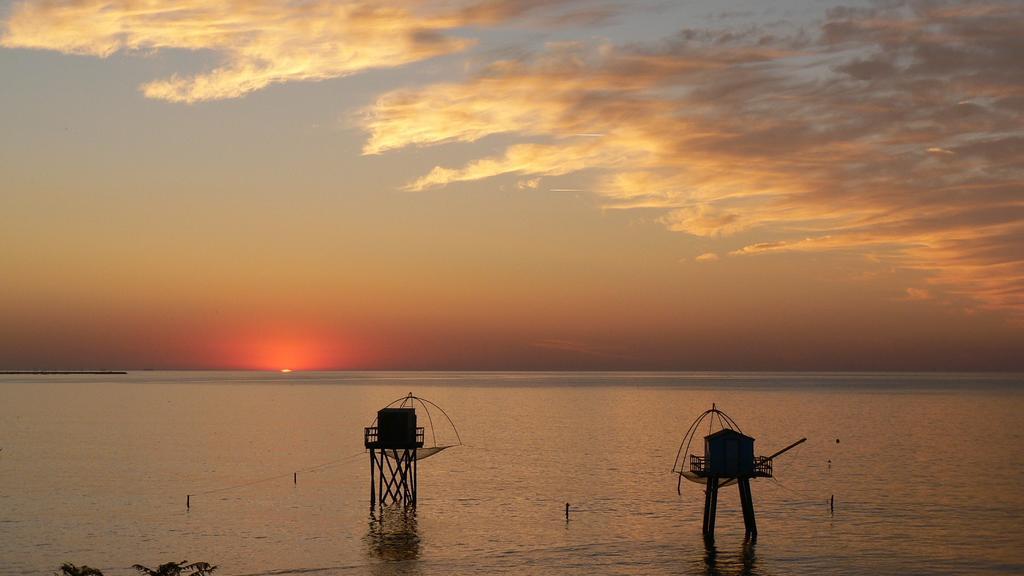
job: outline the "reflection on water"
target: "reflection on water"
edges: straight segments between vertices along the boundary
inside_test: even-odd
[[[401,506],[391,506],[370,512],[367,533],[364,540],[370,557],[375,567],[374,574],[415,574],[421,571],[419,564],[420,550],[420,539],[417,527],[416,511],[412,508]]]
[[[728,575],[745,576],[758,576],[764,573],[756,571],[756,545],[752,542],[744,542],[737,553],[723,553],[719,551],[713,542],[706,542],[703,560],[703,573],[709,576],[724,576]]]

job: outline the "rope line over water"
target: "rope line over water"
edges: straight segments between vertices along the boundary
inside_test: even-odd
[[[230,491],[285,478],[292,477],[295,481],[299,473],[305,474],[319,472],[350,462],[366,453],[364,449],[356,453],[352,454],[339,459],[288,472],[231,485],[187,494],[186,505],[190,508],[190,498],[193,496],[201,496]]]

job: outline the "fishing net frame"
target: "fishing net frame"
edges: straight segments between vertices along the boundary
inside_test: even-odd
[[[416,411],[416,403],[420,405],[427,416],[431,434],[432,446],[425,446],[417,449],[415,458],[419,461],[451,447],[463,445],[460,434],[457,427],[444,409],[428,399],[416,396],[411,392],[387,404],[384,408],[411,408]],[[437,445],[436,430],[430,409],[430,405],[442,414],[452,428],[456,438],[457,444]],[[377,415],[369,426],[374,428],[377,424]],[[385,450],[385,456],[391,457]]]

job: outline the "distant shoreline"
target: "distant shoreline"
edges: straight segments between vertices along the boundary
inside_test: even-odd
[[[36,371],[0,371],[0,375],[123,375],[129,373],[126,371],[62,371],[38,370]]]

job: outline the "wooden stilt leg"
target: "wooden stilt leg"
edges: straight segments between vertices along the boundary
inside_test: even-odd
[[[392,455],[394,456],[393,461],[395,465],[395,469],[392,476],[393,482],[393,494],[392,503],[397,504],[401,503],[404,499],[404,485],[403,460],[397,450],[393,450]]]
[[[411,450],[405,449],[403,455],[402,454],[403,464],[401,472],[402,473],[403,493],[403,505],[407,506],[411,504],[411,498],[412,494],[411,489],[411,474],[412,464]]]
[[[372,448],[370,452],[370,504],[371,508],[374,507],[376,498],[375,487],[376,478],[375,477],[375,456],[374,451]]]
[[[403,450],[401,454],[396,450],[393,451],[396,466],[395,475],[395,503],[405,503],[407,491],[405,461],[408,450]]]
[[[416,486],[417,462],[414,449],[393,449],[389,458],[382,451],[378,466],[380,473],[380,504],[385,505],[389,503],[415,506],[416,498]]]
[[[400,455],[397,450],[393,453],[396,457],[396,503],[404,503],[407,490],[406,484],[405,463],[405,456],[406,452],[404,449]]]
[[[398,489],[395,466],[394,458],[389,458],[384,455],[382,450],[381,464],[382,472],[384,463],[388,465],[388,474],[386,475],[384,487],[387,492],[382,491],[381,505],[388,505],[388,501],[397,502],[398,496]]]
[[[719,481],[717,477],[709,477],[706,484],[705,503],[703,526],[703,534],[706,540],[713,540],[716,515],[718,489]]]
[[[382,449],[378,455],[378,495],[378,505],[383,506],[385,502],[384,483],[384,463],[385,457]]]
[[[703,514],[702,533],[705,538],[708,536],[709,518],[711,506],[712,490],[712,480],[708,478],[705,491],[705,500]]]
[[[404,447],[396,448],[384,448],[367,441],[366,446],[370,454],[370,497],[371,507],[376,506],[382,507],[391,504],[398,504],[415,507],[417,502],[418,461],[415,448]]]
[[[749,520],[747,498],[745,479],[741,479],[737,482],[745,530],[745,539],[749,537]]]
[[[715,538],[715,519],[718,515],[718,480],[716,477],[715,482],[715,489],[711,494],[711,517],[708,523],[708,537],[714,540]]]
[[[749,478],[742,478],[738,481],[745,528],[745,539],[753,541],[756,540],[757,535],[756,520],[753,505],[751,487],[750,489]]]

